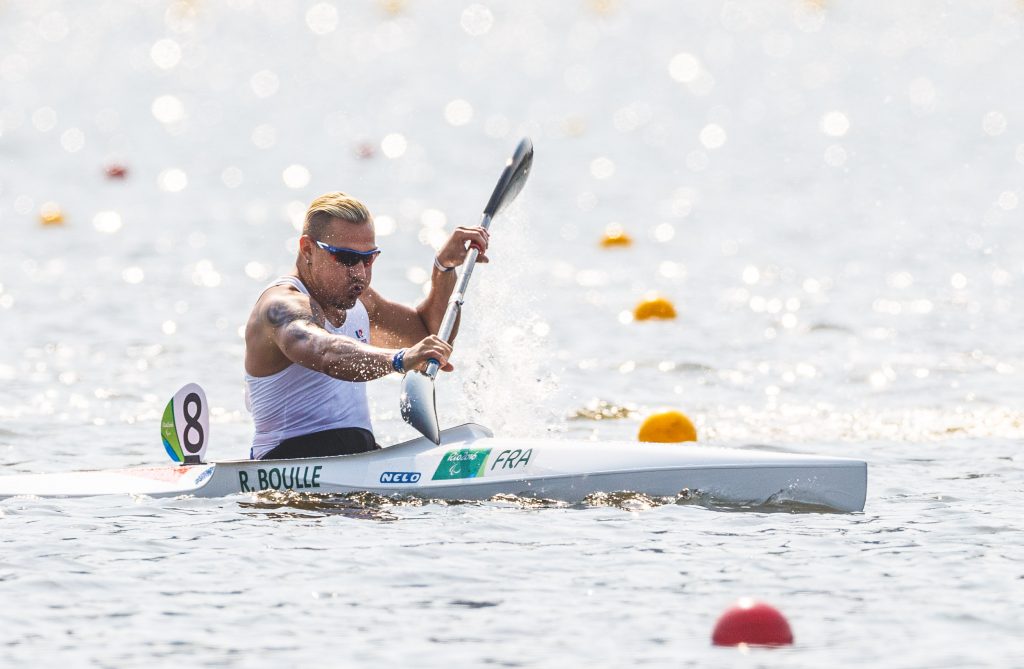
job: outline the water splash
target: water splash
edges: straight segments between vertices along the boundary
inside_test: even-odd
[[[542,296],[526,288],[534,284],[541,269],[535,253],[536,242],[522,204],[511,205],[493,225],[490,255],[491,263],[476,268],[464,307],[460,340],[456,345],[455,361],[460,369],[463,382],[456,398],[438,401],[439,408],[446,405],[453,414],[442,418],[443,425],[471,421],[487,425],[497,434],[513,434],[519,436],[537,436],[546,433],[551,422],[558,417],[542,408],[557,390],[556,360],[548,341],[549,325],[539,316],[537,308]]]

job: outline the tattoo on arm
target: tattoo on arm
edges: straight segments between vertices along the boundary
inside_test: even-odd
[[[268,307],[266,314],[266,318],[270,325],[276,329],[295,321],[305,321],[315,325],[316,323],[311,314],[305,313],[291,305],[279,302],[275,302]]]

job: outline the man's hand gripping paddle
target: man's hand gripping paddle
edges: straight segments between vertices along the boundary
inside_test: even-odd
[[[439,361],[430,360],[425,372],[411,371],[406,374],[403,381],[400,402],[401,413],[404,420],[426,437],[440,445],[440,431],[437,417],[434,381],[438,372]],[[525,184],[532,164],[533,148],[530,138],[523,138],[507,163],[484,210],[480,226],[489,230],[492,219],[514,200]],[[475,247],[470,250],[455,289],[450,299],[438,333],[439,338],[449,341],[455,323],[463,304],[466,290],[480,251]]]

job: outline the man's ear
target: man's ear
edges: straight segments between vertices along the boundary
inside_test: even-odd
[[[306,235],[302,235],[299,239],[299,254],[302,262],[308,265],[312,263],[312,255],[315,243],[312,238]]]

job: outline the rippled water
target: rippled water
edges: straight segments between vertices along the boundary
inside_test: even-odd
[[[997,667],[1020,665],[1024,403],[1022,326],[1024,126],[1019,80],[1024,12],[1021,2],[873,2],[546,3],[212,3],[147,1],[100,4],[8,2],[0,5],[0,461],[4,474],[159,463],[157,424],[166,397],[188,380],[203,383],[214,405],[212,457],[245,457],[252,428],[241,399],[242,324],[259,289],[292,262],[296,222],[315,194],[340,188],[364,198],[377,216],[382,254],[374,281],[382,293],[411,303],[421,294],[433,244],[455,225],[474,224],[503,161],[522,134],[535,140],[536,165],[521,202],[494,226],[492,262],[474,275],[452,373],[437,384],[442,423],[480,421],[501,433],[632,440],[644,415],[665,406],[693,416],[703,441],[855,457],[870,461],[866,512],[840,515],[786,504],[740,510],[697,495],[679,500],[608,494],[574,505],[511,498],[461,504],[369,497],[262,496],[221,500],[92,499],[0,501],[0,659],[5,664],[85,666],[340,664],[587,666],[655,665]],[[741,595],[764,598],[787,613],[797,639],[793,648],[747,653],[709,646],[714,618]],[[398,378],[372,385],[374,424],[383,444],[413,436],[397,412]],[[674,302],[678,320],[635,323],[631,309],[652,291]],[[635,241],[628,249],[597,245],[608,224],[619,224]],[[64,225],[39,225],[48,202],[61,208]],[[113,164],[128,169],[123,180],[104,176]]]

